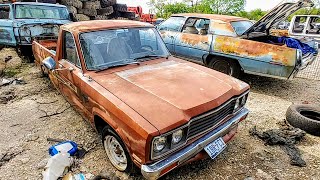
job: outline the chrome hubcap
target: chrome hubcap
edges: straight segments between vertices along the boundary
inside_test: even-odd
[[[111,163],[120,171],[124,171],[127,167],[127,158],[125,152],[123,148],[116,138],[112,136],[108,135],[107,135],[104,140],[104,147],[108,157]]]

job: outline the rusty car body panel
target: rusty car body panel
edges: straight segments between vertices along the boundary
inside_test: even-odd
[[[221,15],[187,13],[183,14],[174,14],[166,21],[175,25],[169,25],[165,22],[158,26],[160,33],[170,52],[174,55],[193,62],[210,66],[210,62],[220,58],[227,59],[234,62],[239,65],[241,70],[247,73],[280,78],[291,78],[295,76],[298,71],[303,69],[316,59],[316,54],[312,55],[301,56],[300,50],[288,47],[282,44],[270,44],[268,40],[271,36],[258,28],[264,23],[271,26],[276,20],[269,17],[284,15],[281,18],[289,13],[279,10],[283,6],[279,6],[274,9],[279,15],[274,15],[272,11],[255,24],[247,19],[238,17]],[[297,5],[294,3],[286,3],[282,5],[291,11],[310,5],[309,0],[300,1],[307,4]],[[242,32],[241,26],[237,26],[237,23],[241,24],[242,22],[251,23],[247,30]],[[187,28],[192,27],[194,32],[188,32]],[[310,47],[315,47],[314,42]],[[189,23],[194,20],[193,24]]]
[[[3,19],[0,19],[0,45],[14,46],[22,49],[21,51],[27,52],[31,46],[34,39],[41,40],[57,40],[59,29],[61,25],[72,22],[70,20],[69,13],[66,7],[62,5],[56,4],[40,3],[30,2],[15,2],[17,3],[4,4],[0,4],[0,11],[5,14],[7,14],[7,18]],[[52,14],[49,13],[48,18],[41,15],[37,9],[37,7],[44,8],[48,9],[48,11],[52,11]]]
[[[248,112],[243,106],[238,110],[232,111],[213,126],[190,139],[179,148],[173,150],[160,158],[153,158],[151,145],[154,137],[163,135],[182,126],[186,127],[195,116],[212,111],[226,105],[233,109],[233,103],[239,98],[247,97],[249,86],[244,82],[202,66],[172,57],[161,57],[135,64],[111,68],[101,71],[88,70],[79,37],[84,33],[98,32],[110,30],[143,28],[156,30],[149,24],[131,21],[109,20],[105,21],[94,21],[70,23],[61,27],[57,44],[56,51],[50,50],[38,42],[33,42],[33,50],[37,65],[44,67],[45,58],[52,58],[56,63],[56,68],[52,70],[47,69],[49,77],[55,86],[66,98],[97,130],[101,131],[102,125],[109,125],[122,139],[133,161],[138,167],[142,167],[143,175],[148,178],[158,178],[178,166],[173,166],[174,161],[168,161],[160,167],[150,170],[152,164],[168,159],[183,151],[201,138],[209,132],[215,134],[209,138],[223,137],[226,142],[230,140],[236,132],[237,124],[247,116]],[[72,63],[64,58],[64,42],[68,33],[72,34],[79,63]],[[187,158],[185,152],[183,163],[198,160],[205,157],[203,151],[194,151],[194,154]]]

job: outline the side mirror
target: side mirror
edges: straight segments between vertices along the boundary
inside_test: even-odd
[[[55,60],[51,57],[46,57],[48,58],[45,58],[42,62],[46,68],[50,70],[54,70],[56,68],[56,64]]]

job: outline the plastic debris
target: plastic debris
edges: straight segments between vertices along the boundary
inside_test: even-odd
[[[65,142],[61,142],[49,148],[49,153],[52,157],[53,156],[59,153],[60,152],[65,152],[69,153],[72,156],[76,155],[75,154],[78,150],[78,146],[75,142],[71,141],[63,141]]]
[[[45,171],[41,174],[43,174],[43,180],[56,180],[60,177],[64,175],[64,173],[68,171],[68,169],[71,165],[73,161],[69,153],[65,152],[61,152],[51,157],[48,162],[46,166],[45,167]]]

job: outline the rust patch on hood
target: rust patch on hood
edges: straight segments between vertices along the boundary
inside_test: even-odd
[[[296,49],[270,44],[259,42],[248,40],[236,38],[223,36],[219,36],[215,38],[214,50],[216,51],[231,54],[235,54],[244,57],[248,57],[257,59],[268,62],[277,62],[281,63],[286,66],[294,66],[296,59]]]

